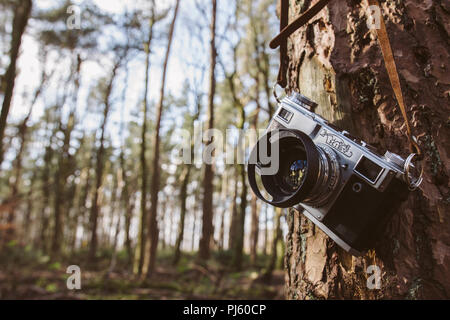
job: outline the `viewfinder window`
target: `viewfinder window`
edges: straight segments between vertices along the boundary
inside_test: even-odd
[[[381,167],[372,161],[367,158],[363,156],[360,160],[358,164],[355,169],[358,173],[373,183],[376,181],[382,170],[382,167]]]
[[[292,120],[293,113],[283,108],[282,108],[279,113],[278,116],[287,122],[290,122],[291,118]]]

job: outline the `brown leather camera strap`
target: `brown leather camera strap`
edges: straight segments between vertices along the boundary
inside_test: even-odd
[[[403,96],[399,77],[391,46],[387,32],[385,23],[382,15],[380,15],[380,26],[376,30],[378,41],[380,45],[384,60],[386,69],[395,95],[406,126],[407,134],[410,146],[410,151],[418,153],[419,158],[421,155],[421,151],[419,146],[412,133],[410,123],[407,114]],[[380,7],[378,0],[368,0],[369,5],[374,5]]]
[[[300,16],[288,25],[280,25],[280,32],[277,36],[273,38],[269,44],[270,48],[274,49],[281,45],[283,42],[287,41],[287,38],[294,32],[307,23],[332,0],[320,0]],[[283,18],[288,19],[289,1],[287,0],[281,0],[281,13],[280,18],[283,19]]]
[[[288,65],[287,44],[287,38],[294,32],[307,23],[320,11],[332,0],[320,0],[299,17],[289,24],[288,25],[289,15],[289,0],[280,0],[281,4],[280,13],[280,33],[276,37],[272,39],[269,45],[272,50],[280,46],[280,65],[277,82],[281,87],[285,88],[287,84],[286,74]]]
[[[287,37],[276,46],[280,46],[280,64],[277,82],[283,88],[287,86],[287,80],[286,76],[288,64],[289,63],[288,59],[287,48]],[[280,34],[282,34],[284,29],[288,24],[289,16],[289,0],[281,0],[280,15]],[[272,47],[270,43],[271,49]]]
[[[289,0],[281,0],[280,28],[280,32],[270,43],[270,48],[274,49],[280,46],[280,66],[277,83],[282,87],[286,87],[287,83],[286,75],[288,63],[287,48],[287,39],[290,35],[310,21],[314,16],[328,4],[332,0],[320,0],[298,18],[291,23],[287,25],[289,9]],[[400,83],[399,77],[384,21],[382,14],[380,17],[380,28],[376,29],[378,41],[380,45],[384,60],[386,69],[396,98],[405,123],[411,152],[416,152],[420,158],[422,155],[420,148],[412,133],[411,127],[407,115]],[[369,5],[375,5],[381,8],[377,0],[368,0]]]

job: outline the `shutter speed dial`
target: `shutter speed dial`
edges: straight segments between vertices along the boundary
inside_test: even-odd
[[[398,167],[398,168],[403,170],[405,164],[405,160],[400,156],[394,153],[387,151],[384,156],[387,161],[393,164]]]

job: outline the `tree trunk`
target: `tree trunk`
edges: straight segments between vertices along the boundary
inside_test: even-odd
[[[252,266],[256,266],[257,254],[259,234],[259,216],[258,203],[256,198],[252,195],[251,204],[251,221],[250,244],[250,261]]]
[[[50,207],[51,173],[51,163],[54,155],[54,151],[52,148],[54,132],[51,132],[48,137],[48,143],[45,149],[44,157],[44,166],[42,176],[42,190],[41,190],[43,197],[42,206],[40,206],[41,218],[40,228],[39,233],[40,233],[37,242],[37,246],[41,248],[44,253],[48,253],[48,230],[50,215]],[[48,117],[46,122],[47,130],[49,129],[50,116]]]
[[[60,114],[60,121],[58,126],[64,137],[63,142],[58,159],[58,164],[54,180],[54,216],[53,235],[51,245],[51,254],[53,259],[58,258],[62,247],[63,225],[64,227],[63,218],[66,213],[63,208],[66,204],[68,187],[66,186],[67,180],[71,173],[71,166],[73,158],[69,151],[71,145],[71,141],[76,122],[76,111],[78,94],[80,87],[80,75],[81,67],[83,62],[78,54],[73,63],[74,69],[69,77],[68,77],[62,98],[59,104],[60,107],[64,106],[68,97],[69,93],[67,88],[69,83],[73,80],[74,82],[73,103],[68,118],[67,123],[63,126],[63,116]]]
[[[130,193],[130,182],[127,173],[127,168],[125,156],[126,147],[125,136],[125,119],[126,97],[129,75],[128,60],[124,58],[125,76],[124,87],[122,91],[121,119],[120,128],[121,148],[119,157],[121,178],[120,178],[122,183],[120,195],[120,203],[119,208],[123,209],[124,215],[125,249],[126,249],[128,266],[132,266],[133,259],[131,245],[131,238],[130,234],[132,213],[134,208],[134,201],[132,196]],[[145,71],[148,72],[148,67]]]
[[[22,174],[22,164],[23,154],[25,150],[26,139],[27,129],[27,122],[31,115],[31,109],[27,116],[19,126],[18,130],[18,134],[20,142],[20,146],[15,159],[13,163],[14,172],[14,176],[10,178],[11,187],[11,191],[10,200],[11,204],[9,207],[7,221],[7,225],[10,226],[5,233],[5,237],[4,241],[9,242],[15,238],[16,231],[15,222],[16,208],[19,201],[19,186],[21,182]]]
[[[161,244],[161,248],[162,250],[166,250],[166,243],[167,245],[166,237],[167,233],[166,232],[167,228],[166,227],[166,220],[167,216],[165,214],[158,216],[158,225],[162,231],[163,232],[159,232],[159,228],[158,231],[159,237],[157,242]]]
[[[231,207],[230,218],[229,232],[228,243],[228,249],[231,250],[234,248],[235,244],[238,215],[237,201],[238,195],[238,171],[236,167],[234,169],[234,174],[233,181],[234,179],[233,195]]]
[[[61,207],[65,204],[67,187],[66,184],[66,180],[69,174],[69,165],[70,157],[69,151],[71,138],[75,124],[75,113],[72,111],[69,116],[66,127],[62,131],[64,135],[63,145],[60,152],[57,171],[56,169],[54,188],[55,195],[54,200],[54,212],[53,219],[54,217],[53,233],[51,245],[51,250],[52,258],[56,258],[60,255],[63,231],[63,219],[64,211]],[[60,127],[63,127],[62,123],[60,121]]]
[[[288,232],[285,261],[287,274],[287,297],[291,299],[326,298],[368,299],[381,298],[405,298],[414,299],[435,298],[450,299],[450,250],[450,221],[448,175],[450,162],[448,157],[449,134],[448,127],[450,74],[449,69],[449,2],[412,0],[396,1],[389,0],[382,3],[382,9],[401,80],[409,117],[425,156],[425,175],[420,190],[410,193],[408,198],[393,215],[374,250],[361,257],[353,257],[342,250],[321,231],[298,212],[291,212],[288,217]],[[325,118],[380,149],[407,155],[407,142],[402,118],[396,104],[375,33],[369,31],[366,23],[367,1],[333,1],[314,18],[310,24],[291,36],[289,76],[289,89],[297,89],[320,104],[317,111]],[[381,268],[381,290],[370,290],[367,285],[369,264]],[[291,1],[292,18],[296,16],[312,1]]]
[[[13,26],[11,40],[10,55],[9,53],[10,60],[9,65],[3,78],[2,79],[0,92],[4,92],[4,98],[0,115],[0,166],[4,158],[3,147],[3,140],[6,127],[7,118],[10,108],[14,89],[16,74],[16,67],[23,35],[29,20],[32,7],[32,0],[25,0],[23,1],[18,1],[15,5],[14,11]]]
[[[14,222],[16,213],[15,211],[18,200],[19,187],[21,180],[23,155],[26,149],[29,122],[35,105],[46,84],[48,78],[46,70],[47,55],[45,51],[43,55],[42,71],[40,83],[33,96],[28,113],[18,127],[19,149],[16,155],[13,165],[15,171],[15,175],[13,183],[11,187],[11,204],[7,219],[8,225],[14,227]],[[14,229],[9,229],[10,232],[6,233],[8,241],[14,238]],[[30,218],[31,210],[27,210],[26,218]],[[28,231],[29,225],[29,221],[23,225]],[[28,236],[27,232],[24,234]],[[1,166],[1,159],[0,164]]]
[[[154,271],[157,251],[158,239],[157,211],[158,203],[158,194],[160,186],[160,166],[159,162],[160,152],[160,134],[161,122],[164,105],[165,85],[168,65],[175,26],[180,0],[177,0],[168,36],[168,40],[165,57],[163,65],[161,86],[160,91],[160,99],[157,107],[156,120],[156,127],[154,133],[154,147],[152,167],[152,174],[150,190],[151,202],[148,227],[149,226],[146,242],[148,245],[148,250],[146,249],[142,275],[150,277]]]
[[[227,206],[228,189],[228,172],[226,169],[225,171],[222,178],[221,202],[222,206],[220,218],[220,225],[218,243],[218,247],[220,251],[224,251],[225,241],[224,242],[225,235],[225,216],[228,209]]]
[[[145,247],[147,228],[147,189],[148,173],[146,156],[147,144],[146,133],[147,135],[148,100],[148,96],[150,73],[150,63],[151,47],[153,36],[153,30],[155,22],[155,4],[152,0],[152,12],[149,24],[149,36],[145,45],[146,60],[145,79],[145,86],[143,104],[143,117],[141,137],[140,159],[141,171],[141,178],[140,176],[141,184],[140,221],[136,252],[133,270],[136,274],[141,275],[144,258]]]
[[[116,170],[112,167],[113,179],[113,183],[111,191],[111,196],[109,200],[109,225],[106,229],[106,246],[113,246],[116,232],[112,231],[114,230],[115,220],[114,220],[118,207],[118,203],[119,193],[122,193],[120,183],[121,175],[119,171],[120,169]],[[119,214],[120,217],[120,211]],[[120,180],[119,178],[120,175]]]
[[[244,244],[244,234],[245,222],[247,203],[247,177],[245,168],[245,164],[239,164],[236,169],[238,170],[240,181],[241,179],[240,199],[239,210],[237,210],[236,222],[234,226],[233,245],[232,267],[236,270],[241,270],[242,268]],[[241,132],[243,132],[246,115],[243,103],[239,103],[240,108],[239,109],[240,117],[240,121],[237,126],[238,130]],[[238,185],[236,181],[236,190]]]
[[[185,223],[187,199],[188,196],[187,191],[188,186],[192,169],[192,164],[185,164],[181,178],[180,203],[180,218],[176,241],[175,246],[175,252],[173,262],[174,266],[178,264],[181,254],[181,247],[184,236]],[[197,96],[197,109],[196,113],[191,121],[190,131],[192,135],[194,133],[195,121],[197,121],[200,115],[200,99],[198,94]],[[191,141],[190,148],[190,159],[194,159],[194,141]]]
[[[187,164],[184,168],[181,180],[182,182],[180,193],[180,200],[181,204],[180,209],[180,219],[177,233],[177,237],[175,245],[175,251],[173,260],[173,264],[176,265],[178,264],[181,254],[181,244],[183,240],[184,235],[185,217],[186,213],[187,187],[189,182],[189,178],[191,169],[191,165]]]
[[[212,201],[214,184],[213,186],[214,173],[212,164],[205,164],[203,183],[203,206],[202,229],[202,235],[199,244],[199,259],[204,260],[208,259],[210,255],[211,244],[213,235],[213,227],[212,223],[213,219],[213,205]],[[208,125],[207,129],[211,129],[214,128],[214,99],[216,87],[216,82],[215,73],[217,53],[216,50],[216,24],[217,4],[217,0],[212,0],[211,22],[210,29],[210,73],[209,84],[208,107]],[[213,143],[212,141],[208,141],[207,144]]]
[[[241,181],[240,200],[239,209],[237,212],[237,216],[235,230],[235,239],[233,242],[233,252],[232,265],[235,270],[242,270],[244,247],[245,226],[245,222],[247,203],[247,183],[246,181],[247,177],[245,168],[245,164],[239,164],[238,168]]]
[[[32,223],[34,217],[32,217],[33,213],[33,198],[35,193],[36,183],[38,179],[36,172],[33,172],[30,183],[28,191],[26,197],[26,207],[23,222],[23,234],[22,238],[24,239],[24,243],[33,243],[33,238],[34,228],[32,228],[36,225]]]
[[[263,204],[264,208],[263,210],[264,212],[264,234],[263,251],[263,255],[266,256],[267,256],[268,237],[268,206],[267,204]]]
[[[272,274],[276,267],[278,254],[278,244],[282,237],[281,230],[281,217],[283,213],[283,209],[276,207],[273,222],[274,226],[273,231],[273,236],[271,246],[271,253],[267,267],[267,268],[263,276],[266,280],[266,281],[270,281]]]
[[[118,207],[119,211],[113,234],[112,241],[112,256],[108,270],[107,277],[109,277],[116,267],[118,250],[117,251],[118,243],[118,239],[120,231],[121,225],[121,221],[122,215],[120,211],[120,196],[123,192],[124,183],[122,179],[123,176],[122,169],[119,169],[116,174],[117,186],[118,190],[113,189],[117,196],[119,194],[119,201],[118,199],[119,204],[116,203],[116,201],[111,201],[112,207],[111,212],[115,213],[115,208]],[[114,228],[111,226],[111,230]],[[111,220],[113,218],[113,214]],[[112,226],[112,222],[111,225]]]
[[[100,145],[96,157],[96,176],[94,193],[90,217],[91,235],[89,253],[89,260],[92,264],[95,261],[98,243],[98,220],[101,208],[100,199],[101,199],[100,195],[103,182],[103,175],[105,167],[105,139],[106,127],[110,112],[111,102],[110,102],[114,81],[116,77],[118,69],[120,65],[120,61],[117,61],[113,68],[111,76],[104,94],[104,102],[103,119],[100,130],[101,130]]]
[[[87,204],[90,196],[93,182],[92,172],[91,168],[95,167],[94,166],[94,156],[95,158],[94,148],[92,148],[92,152],[91,150],[87,162],[86,174],[85,181],[83,187],[83,192],[81,198],[80,216],[81,223],[83,228],[83,234],[81,243],[87,234],[88,236],[89,228],[89,209]]]
[[[192,214],[193,221],[192,226],[192,230],[191,247],[191,251],[194,252],[195,248],[195,238],[197,227],[197,209],[195,205],[194,206]],[[197,196],[196,199],[197,201]]]
[[[250,261],[252,266],[256,266],[259,231],[259,215],[260,211],[258,209],[258,205],[257,198],[252,192],[251,205],[250,203],[251,211],[251,221],[250,244]],[[256,91],[257,91],[255,100],[256,102],[256,108],[255,113],[252,120],[251,129],[256,131],[258,129],[258,125],[259,113],[261,108],[260,101],[259,86],[260,88],[259,73],[255,76],[256,84]],[[255,141],[252,145],[254,145]]]

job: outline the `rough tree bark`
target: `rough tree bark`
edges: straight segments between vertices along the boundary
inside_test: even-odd
[[[395,1],[389,0],[381,3],[403,88],[409,117],[425,154],[425,178],[420,190],[411,193],[392,218],[374,250],[362,257],[353,257],[341,250],[323,233],[298,212],[290,212],[288,219],[289,229],[285,259],[287,294],[289,299],[330,298],[369,299],[378,298],[450,298],[450,222],[448,174],[450,164],[448,151],[449,139],[449,99],[450,69],[449,56],[450,6],[448,1],[414,0]],[[387,149],[405,156],[408,152],[403,120],[396,105],[375,34],[368,30],[366,22],[367,0],[333,1],[308,24],[290,37],[289,89],[297,89],[319,103],[318,112],[331,121],[382,150]],[[382,270],[381,290],[369,290],[366,285],[367,278],[366,267],[376,264]],[[312,1],[290,1],[291,19],[308,8]]]

